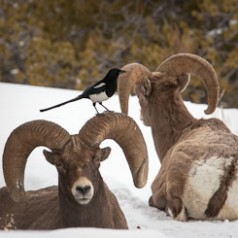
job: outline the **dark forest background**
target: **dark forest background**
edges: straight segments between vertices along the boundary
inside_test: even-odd
[[[0,0],[0,81],[5,82],[29,84],[63,88],[82,89],[97,80],[102,78],[111,67],[119,67],[132,62],[139,62],[153,70],[166,58],[175,53],[184,52],[194,53],[203,57],[213,64],[218,74],[221,87],[221,105],[225,107],[238,107],[238,0],[232,0],[137,0],[133,1],[121,0],[17,0]],[[206,103],[206,95],[201,80],[191,80],[190,86],[184,94],[184,99],[199,103]]]

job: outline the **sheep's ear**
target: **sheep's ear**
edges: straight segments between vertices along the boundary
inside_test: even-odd
[[[102,148],[101,151],[101,159],[99,160],[103,161],[106,160],[109,156],[111,152],[111,148],[109,147],[104,147],[106,148]]]
[[[149,96],[151,92],[151,84],[149,79],[147,78],[144,79],[140,82],[138,83],[137,92],[141,94],[145,97]]]
[[[107,147],[100,149],[96,155],[95,157],[95,161],[100,163],[101,162],[107,159],[109,156],[111,152],[111,148],[110,147]]]
[[[177,81],[179,86],[180,92],[183,92],[186,88],[188,85],[190,81],[190,74],[184,74],[180,75],[178,78],[177,76]]]
[[[53,165],[56,166],[56,167],[58,171],[59,172],[63,174],[66,174],[66,171],[63,163],[62,162],[61,157],[59,152],[54,152],[53,150],[53,152],[45,150],[43,150],[43,153],[47,161]]]
[[[57,166],[60,160],[59,159],[59,155],[57,153],[45,150],[43,150],[43,153],[47,161],[52,164],[56,166]]]
[[[137,95],[139,99],[140,104],[144,106],[148,104],[148,99],[147,101],[149,94],[150,96],[151,90],[151,84],[149,80],[147,79],[137,83],[135,87],[135,92]]]

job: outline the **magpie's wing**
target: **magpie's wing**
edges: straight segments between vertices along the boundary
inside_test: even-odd
[[[83,93],[84,96],[88,96],[94,94],[98,94],[106,90],[106,83],[101,81],[97,82],[93,85],[87,88]]]

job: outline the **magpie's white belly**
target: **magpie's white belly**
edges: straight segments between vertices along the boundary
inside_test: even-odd
[[[105,92],[102,92],[98,94],[93,94],[88,97],[94,102],[102,102],[108,99],[108,97]]]

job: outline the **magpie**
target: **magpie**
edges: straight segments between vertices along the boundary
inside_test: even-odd
[[[109,70],[109,71],[103,79],[97,82],[91,86],[85,89],[80,95],[75,98],[72,99],[48,108],[42,109],[41,108],[40,112],[44,112],[64,105],[81,99],[83,98],[87,98],[91,100],[96,111],[98,115],[99,113],[96,107],[96,103],[98,103],[102,106],[108,111],[110,111],[101,103],[104,101],[110,98],[115,92],[117,88],[117,80],[118,76],[122,73],[125,73],[126,71],[117,68],[113,68]]]

